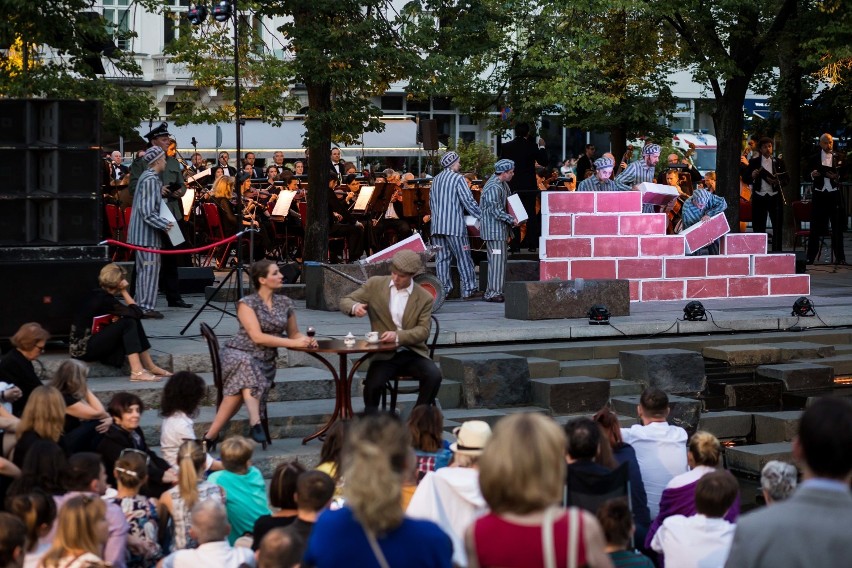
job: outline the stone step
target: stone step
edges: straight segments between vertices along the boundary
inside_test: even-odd
[[[772,380],[725,380],[715,381],[711,383],[708,389],[710,395],[724,395],[726,408],[736,408],[742,410],[756,410],[775,411],[781,409],[783,391],[784,393],[783,382]]]
[[[707,347],[703,350],[703,356],[708,359],[724,361],[731,367],[751,366],[773,364],[777,364],[783,362],[781,349],[777,346],[768,344],[755,344],[749,345],[733,344],[719,346]]]
[[[619,359],[613,358],[606,359],[593,359],[587,360],[565,361],[560,362],[559,367],[559,375],[564,377],[587,376],[596,377],[604,379],[617,379],[620,375]]]
[[[725,468],[753,476],[759,476],[762,469],[766,463],[772,460],[778,460],[793,463],[792,446],[790,442],[773,443],[731,447],[724,448]]]
[[[786,391],[793,391],[833,387],[834,369],[829,366],[810,363],[786,363],[775,365],[763,365],[756,368],[756,376],[781,381]]]
[[[608,380],[589,376],[576,376],[574,377],[561,377],[534,379],[530,380],[532,402],[537,405],[548,409],[554,414],[575,414],[581,412],[589,412],[594,413],[606,405],[610,397],[610,384]]]
[[[550,415],[549,410],[545,408],[536,406],[515,406],[517,407],[494,408],[469,408],[448,409],[444,411],[445,429],[450,425],[456,426],[467,420],[481,420],[487,422],[493,428],[499,419],[507,415],[516,413],[535,412]]]
[[[628,380],[632,380],[648,386],[661,389],[668,393],[684,394],[702,392],[706,386],[706,380],[704,360],[700,354],[694,351],[674,348],[635,351],[631,350],[621,352],[619,356],[620,376]]]
[[[753,434],[753,417],[752,413],[733,410],[725,410],[721,411],[707,412],[701,415],[698,426],[699,430],[707,431],[711,433],[721,440],[730,439],[743,439],[750,438]]]
[[[835,376],[844,375],[852,375],[852,353],[848,354],[841,354],[831,357],[827,357],[813,360],[809,359],[795,359],[790,362],[806,362],[833,367]]]
[[[527,357],[527,361],[529,368],[530,378],[544,378],[560,375],[560,360],[538,357]]]
[[[621,396],[640,395],[643,389],[643,386],[637,382],[620,379],[612,379],[610,382],[610,397]]]
[[[754,413],[755,435],[755,441],[760,444],[783,442],[790,442],[797,433],[799,421],[803,411],[782,411],[773,413],[758,412]]]

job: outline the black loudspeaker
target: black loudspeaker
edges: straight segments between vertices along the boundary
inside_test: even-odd
[[[301,274],[298,264],[292,263],[287,264],[279,265],[279,269],[284,277],[284,284],[293,284],[298,283],[299,278]]]
[[[807,255],[806,251],[795,251],[795,270],[796,274],[807,274],[807,264],[806,266]]]
[[[435,119],[425,119],[420,121],[421,137],[423,149],[429,151],[437,151],[439,148],[437,122]]]
[[[213,267],[178,267],[179,290],[181,294],[196,293],[204,293],[207,286],[212,286],[215,280]]]

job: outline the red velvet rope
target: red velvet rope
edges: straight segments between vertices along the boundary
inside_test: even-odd
[[[200,247],[189,249],[161,250],[142,247],[130,244],[112,239],[108,239],[98,244],[106,244],[118,246],[133,250],[159,254],[187,254],[201,252],[233,241],[247,231],[242,232],[219,241]]]

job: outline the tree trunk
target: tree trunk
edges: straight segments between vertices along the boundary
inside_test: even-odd
[[[619,166],[626,150],[626,130],[623,125],[613,126],[610,132],[610,141],[613,154],[615,158],[615,165],[613,177],[619,173]]]
[[[787,32],[781,38],[779,54],[779,91],[781,102],[781,119],[782,147],[775,152],[783,152],[783,159],[789,175],[789,183],[782,188],[785,196],[784,219],[784,245],[789,248],[793,246],[796,228],[792,213],[792,203],[800,198],[799,191],[801,176],[801,107],[803,103],[802,86],[802,78],[803,72],[797,56],[801,51],[799,36],[796,32],[796,19],[794,15],[791,19]]]
[[[748,86],[748,80],[743,77],[733,77],[726,82],[724,94],[716,100],[713,118],[718,143],[717,158],[717,186],[716,193],[726,199],[727,207],[725,214],[732,232],[737,232],[739,227],[740,165],[743,124],[743,105]]]
[[[304,260],[324,262],[327,260],[329,235],[329,207],[328,198],[329,156],[332,132],[331,125],[325,118],[331,110],[331,85],[324,83],[306,82],[309,110],[305,121],[309,152],[308,167],[307,216],[305,227],[304,246]],[[312,115],[322,117],[312,120]]]

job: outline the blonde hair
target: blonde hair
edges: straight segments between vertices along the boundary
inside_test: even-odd
[[[539,511],[560,502],[566,475],[566,465],[564,457],[566,435],[553,419],[534,413],[521,413],[502,418],[496,425],[492,435],[479,459],[480,475],[480,485],[483,496],[493,512],[523,514]]]
[[[177,462],[179,467],[178,490],[188,509],[191,509],[198,500],[198,490],[199,474],[202,467],[206,465],[207,456],[201,444],[194,440],[190,440],[181,444],[178,451]]]
[[[79,551],[88,552],[100,557],[102,553],[103,539],[96,533],[97,522],[106,518],[106,505],[99,497],[90,495],[78,495],[66,501],[59,511],[56,534],[52,546],[45,554],[40,565],[46,568],[54,568],[59,566],[62,559],[72,551]]]
[[[343,476],[346,480],[343,490],[344,495],[356,518],[365,528],[377,534],[382,534],[397,527],[402,523],[404,514],[401,503],[402,485],[409,459],[410,439],[406,427],[397,420],[387,415],[377,415],[363,418],[352,424],[348,433],[342,456]]]
[[[233,436],[223,441],[221,448],[221,460],[224,467],[227,471],[234,473],[244,473],[248,467],[248,463],[252,456],[256,443],[242,436]]]
[[[132,490],[139,489],[147,477],[147,460],[140,452],[126,452],[115,462],[114,469],[114,474],[119,485]]]
[[[31,351],[40,341],[47,341],[50,337],[50,333],[37,322],[30,322],[22,325],[12,337],[10,341],[13,346],[23,351]]]
[[[719,463],[721,455],[721,445],[718,439],[711,433],[704,431],[697,431],[690,439],[688,445],[688,450],[693,459],[695,466],[699,465],[713,467],[717,467]]]
[[[57,389],[63,394],[73,395],[81,399],[85,398],[87,386],[88,367],[83,363],[74,359],[69,359],[62,362],[54,374],[51,385]]]
[[[59,390],[49,385],[36,387],[32,392],[24,408],[16,434],[18,440],[26,431],[33,431],[40,437],[54,442],[58,442],[63,432],[65,420],[66,406],[62,395]]]
[[[212,190],[213,196],[215,198],[231,198],[233,194],[235,179],[232,177],[224,175],[214,182]]]
[[[104,266],[100,271],[98,280],[100,286],[108,291],[117,290],[122,282],[126,277],[126,272],[122,267],[115,263],[111,263]]]

